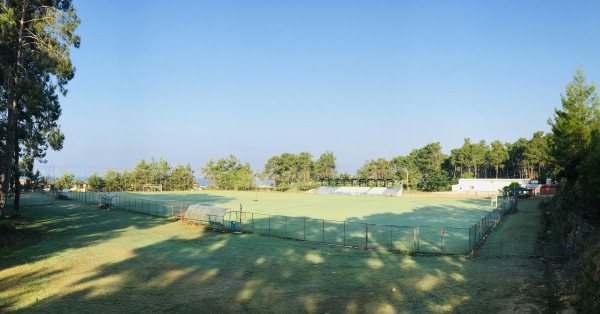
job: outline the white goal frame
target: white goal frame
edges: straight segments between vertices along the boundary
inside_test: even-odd
[[[140,191],[148,191],[152,192],[153,191],[157,191],[161,192],[163,191],[162,184],[143,184],[140,189]]]

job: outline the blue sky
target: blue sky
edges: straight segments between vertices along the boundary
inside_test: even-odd
[[[548,122],[576,68],[581,65],[590,82],[600,79],[600,1],[217,1],[165,0],[133,1],[100,1],[74,0],[81,22],[78,32],[82,38],[81,47],[70,53],[77,72],[62,103],[61,127],[66,136],[63,150],[47,154],[47,163],[39,168],[58,176],[65,170],[82,176],[111,169],[133,169],[140,159],[163,158],[173,165],[190,163],[197,175],[209,159],[226,158],[230,153],[260,171],[270,157],[287,153],[311,152],[315,159],[328,150],[337,156],[338,171],[353,174],[367,160],[407,155],[411,150],[439,140],[445,153],[462,145],[464,139],[513,142],[521,137],[530,138],[535,131],[549,132]]]

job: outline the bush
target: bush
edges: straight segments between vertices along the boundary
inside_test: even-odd
[[[292,185],[292,186],[300,191],[308,191],[312,189],[318,188],[320,185],[319,183],[313,182],[299,182]]]
[[[0,220],[0,248],[3,247],[9,246],[13,241],[16,234],[16,227],[13,222],[2,220]]]
[[[16,232],[16,227],[13,222],[7,221],[0,221],[0,235],[3,235],[12,234]]]

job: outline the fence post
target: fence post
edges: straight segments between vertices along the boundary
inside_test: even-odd
[[[394,226],[390,225],[390,251],[393,250],[393,227]]]
[[[303,237],[305,241],[306,239],[306,218],[303,218],[303,227],[304,231],[303,232]]]
[[[480,222],[478,222],[477,224],[476,222],[474,233],[474,247],[479,241],[479,239],[477,235]]]
[[[343,242],[344,246],[346,245],[346,241],[345,243],[346,237],[346,221],[344,221],[343,224]]]
[[[442,226],[441,235],[441,250],[442,254],[444,254],[445,248],[445,230]]]
[[[365,249],[368,249],[368,223],[365,223]]]
[[[472,226],[469,230],[469,251],[471,251],[474,247],[474,245],[472,245],[471,232],[471,230]]]
[[[416,253],[420,252],[420,231],[418,226],[415,226],[414,229],[414,233],[415,251]]]

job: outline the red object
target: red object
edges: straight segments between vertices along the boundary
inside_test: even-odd
[[[442,231],[442,235],[445,235],[445,231],[443,227]]]
[[[557,187],[558,186],[554,184],[551,184],[547,185],[541,185],[540,188],[540,195],[543,196],[551,196],[555,195]]]

